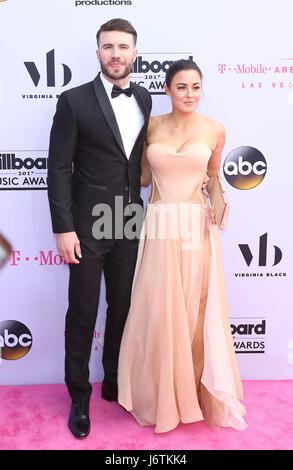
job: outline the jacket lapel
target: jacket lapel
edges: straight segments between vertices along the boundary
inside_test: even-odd
[[[144,102],[141,98],[140,96],[139,89],[135,83],[131,82],[131,86],[133,87],[135,97],[139,105],[144,117],[145,125],[148,121],[148,117],[149,118],[147,110]]]
[[[144,119],[144,123],[139,133],[132,149],[130,157],[130,160],[133,154],[140,142],[145,133],[145,129],[147,125],[149,118],[148,113],[143,100],[142,100],[140,96],[138,87],[133,83],[131,83],[132,88],[133,86],[134,91],[134,95],[142,112]]]
[[[110,102],[108,98],[107,94],[100,78],[100,72],[93,81],[94,88],[97,99],[102,111],[106,121],[108,124],[112,132],[114,137],[118,144],[122,152],[124,157],[126,158],[125,151],[119,128]]]

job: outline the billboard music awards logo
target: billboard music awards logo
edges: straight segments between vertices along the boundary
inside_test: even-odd
[[[252,271],[238,272],[234,274],[236,278],[251,277],[256,278],[274,278],[272,277],[285,278],[288,273],[280,271],[279,266],[275,271],[271,271],[271,268],[280,264],[283,258],[283,254],[280,248],[272,243],[269,239],[269,233],[263,233],[252,245],[245,243],[238,244],[239,249],[242,256],[242,259],[245,263],[247,267],[251,267],[258,270]]]
[[[251,189],[259,185],[263,180],[267,171],[267,164],[265,158],[260,151],[253,147],[247,146],[241,146],[231,151],[224,161],[223,170],[225,178],[230,185],[237,189],[246,190]]]
[[[6,321],[0,322],[0,359],[12,360],[16,360],[21,358],[25,356],[30,350],[32,346],[32,335],[30,331],[27,326],[22,323],[18,321],[12,320],[8,320]]]
[[[72,72],[68,65],[62,63],[58,60],[56,61],[54,48],[48,52],[36,62],[32,61],[25,61],[24,64],[27,74],[35,88],[30,93],[22,93],[22,99],[58,99],[60,94],[51,92],[56,88],[63,87],[69,84],[72,78]],[[39,92],[37,94],[35,89]],[[46,87],[44,93],[44,87]]]
[[[142,53],[138,55],[133,65],[131,73],[131,81],[146,88],[152,95],[165,95],[164,87],[165,83],[165,76],[170,64],[179,59],[188,59],[193,60],[193,56],[192,53],[177,53]]]
[[[0,190],[40,190],[47,189],[47,151],[24,151],[0,151]]]
[[[233,339],[234,345],[234,349],[236,354],[254,354],[265,353],[266,322],[266,319],[262,317],[250,317],[239,317],[237,318],[231,318],[231,332]]]

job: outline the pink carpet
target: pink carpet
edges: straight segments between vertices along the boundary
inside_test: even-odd
[[[130,414],[116,403],[110,403],[100,398],[100,384],[94,384],[90,407],[91,425],[91,434],[84,440],[79,441],[73,437],[67,427],[67,422],[70,404],[65,385],[17,386],[0,386],[0,450],[7,450],[151,450],[256,450],[293,450],[293,381],[284,380],[282,381],[243,381],[245,397],[244,404],[247,409],[246,420],[248,424],[247,430],[240,432],[230,429],[213,430],[203,422],[191,424],[180,424],[175,430],[159,435],[155,434],[152,428],[141,428]]]

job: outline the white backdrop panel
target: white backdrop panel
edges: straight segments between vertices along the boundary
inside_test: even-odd
[[[14,254],[1,271],[1,301],[0,323],[9,320],[23,323],[31,332],[32,346],[26,355],[15,360],[1,359],[0,384],[59,383],[64,381],[64,319],[67,307],[68,266],[60,263],[52,231],[46,192],[46,162],[50,129],[58,95],[64,90],[93,79],[98,71],[95,36],[99,26],[110,18],[122,17],[130,20],[138,31],[138,69],[132,75],[132,79],[147,87],[153,94],[153,115],[162,114],[171,110],[170,99],[161,93],[164,80],[164,61],[192,55],[203,71],[203,96],[198,111],[225,124],[227,139],[223,154],[223,161],[232,150],[244,146],[253,147],[263,153],[267,166],[266,176],[259,185],[249,190],[237,189],[226,182],[225,186],[230,204],[230,215],[226,229],[221,233],[228,300],[236,350],[242,379],[289,379],[293,377],[292,254],[292,223],[290,213],[292,162],[293,63],[292,52],[292,2],[265,0],[240,2],[208,0],[202,2],[191,0],[172,1],[114,0],[77,2],[73,0],[42,2],[35,0],[7,0],[0,2],[0,114],[0,176],[1,232],[12,242]],[[90,365],[91,381],[101,381],[103,377],[101,361],[106,304],[103,281]],[[245,245],[253,258],[249,266],[240,250],[239,244]],[[281,253],[283,258],[274,266],[275,246]],[[24,63],[29,61],[35,72],[34,82]],[[71,78],[66,85],[62,86],[67,77],[63,70],[70,70]],[[267,255],[264,263],[259,260],[259,249]],[[267,234],[267,247],[260,243],[260,237]],[[143,199],[147,200],[149,189],[142,189]],[[14,169],[7,155],[14,155]],[[225,182],[223,165],[221,171]]]

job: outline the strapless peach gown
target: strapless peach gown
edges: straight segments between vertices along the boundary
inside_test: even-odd
[[[238,430],[247,428],[244,420],[245,408],[238,400],[243,398],[242,386],[233,346],[226,300],[220,241],[219,228],[209,222],[207,201],[201,190],[211,152],[205,144],[194,144],[186,151],[177,153],[159,144],[150,144],[147,149],[147,158],[152,172],[152,189],[141,234],[132,291],[131,304],[122,339],[118,370],[118,402],[132,414],[141,426],[154,426],[157,433],[169,431],[176,427],[179,422],[189,423],[205,419],[216,426],[232,427]]]

